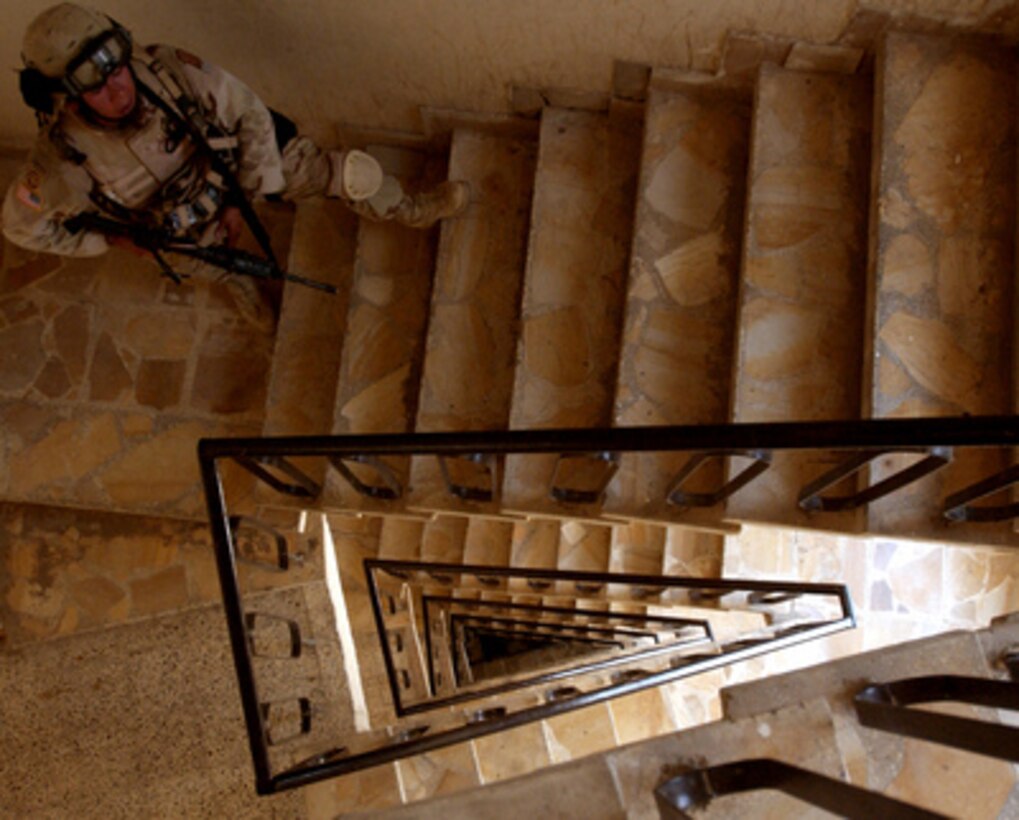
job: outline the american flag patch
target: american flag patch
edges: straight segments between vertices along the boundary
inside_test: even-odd
[[[16,197],[22,204],[31,209],[38,211],[42,211],[44,204],[40,189],[42,180],[41,175],[37,170],[33,169],[26,174],[24,178],[18,185],[16,191]]]

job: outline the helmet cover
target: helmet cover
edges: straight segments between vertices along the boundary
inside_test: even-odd
[[[63,78],[69,65],[100,35],[117,27],[113,20],[99,11],[70,3],[61,3],[42,12],[32,21],[25,32],[22,48],[22,58],[26,67],[35,69],[48,77],[56,79]]]

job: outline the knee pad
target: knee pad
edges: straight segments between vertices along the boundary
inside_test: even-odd
[[[368,199],[375,195],[382,188],[384,174],[377,160],[367,153],[355,149],[342,154],[330,153],[330,160],[333,172],[328,193],[355,202]]]

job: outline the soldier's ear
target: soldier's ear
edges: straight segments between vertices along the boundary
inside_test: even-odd
[[[60,81],[46,76],[36,69],[32,68],[24,68],[19,71],[19,86],[22,97],[25,103],[34,110],[43,114],[52,114],[54,109],[54,95],[63,89]]]

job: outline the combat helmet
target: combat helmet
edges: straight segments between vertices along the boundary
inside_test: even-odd
[[[131,37],[125,29],[102,12],[70,3],[61,3],[42,12],[28,26],[23,39],[22,58],[27,71],[34,71],[50,81],[58,81],[66,92],[75,95],[100,87],[110,74],[129,60],[131,53]]]

